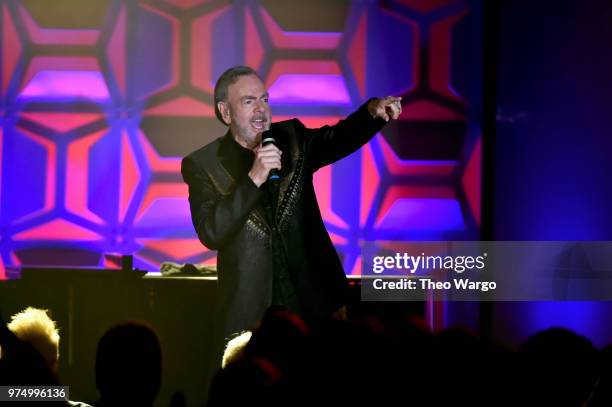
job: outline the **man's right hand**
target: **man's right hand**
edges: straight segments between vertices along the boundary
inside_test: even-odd
[[[248,174],[257,187],[260,187],[268,178],[270,170],[275,169],[281,170],[281,158],[282,152],[274,144],[270,144],[263,147],[259,146],[254,149],[255,159],[252,167]]]

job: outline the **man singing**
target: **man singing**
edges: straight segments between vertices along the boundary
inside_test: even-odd
[[[214,94],[216,117],[230,128],[225,135],[185,157],[182,162],[182,175],[189,188],[189,199],[193,223],[201,242],[210,249],[218,251],[218,312],[223,320],[221,329],[224,336],[252,327],[271,305],[283,306],[308,320],[345,315],[347,283],[344,271],[324,225],[317,203],[312,180],[315,171],[352,153],[366,143],[391,119],[397,119],[401,112],[400,97],[373,98],[348,117],[334,125],[310,130],[297,119],[272,123],[267,89],[253,68],[239,66],[226,70],[217,81]],[[275,139],[275,143],[262,146],[262,133]],[[269,180],[271,172],[280,178]]]

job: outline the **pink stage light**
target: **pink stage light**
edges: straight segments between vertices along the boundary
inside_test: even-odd
[[[101,73],[96,71],[63,71],[46,70],[36,73],[20,94],[20,98],[70,99],[76,98],[80,98],[92,100],[99,102],[106,102],[110,98],[107,86]]]
[[[280,76],[269,89],[271,103],[279,104],[305,104],[326,105],[330,104],[337,105],[350,105],[351,101],[344,79],[339,75],[315,74],[285,74]]]

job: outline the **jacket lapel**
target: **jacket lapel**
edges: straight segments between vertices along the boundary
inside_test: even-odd
[[[225,190],[224,194],[228,194],[236,180],[246,175],[250,168],[244,161],[244,157],[239,154],[241,152],[231,143],[235,143],[229,130],[226,134],[220,141],[218,152],[218,168],[216,176],[221,180]],[[257,206],[252,213],[259,221],[270,227],[268,223],[261,207]]]
[[[286,122],[272,124],[272,128],[279,147],[283,153],[281,158],[282,162],[282,167],[280,172],[281,180],[280,178],[276,216],[276,221],[278,226],[283,213],[287,210],[288,199],[290,197],[286,194],[290,194],[297,179],[294,181],[295,170],[300,161],[300,152],[295,133],[292,127],[286,125]]]

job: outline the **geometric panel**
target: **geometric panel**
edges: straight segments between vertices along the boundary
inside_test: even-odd
[[[452,67],[449,74],[449,88],[466,100],[475,100],[473,93],[480,88],[478,81],[482,74],[477,74],[480,70],[482,55],[474,52],[467,46],[479,32],[474,29],[473,19],[478,17],[471,14],[463,13],[464,17],[453,26],[450,34],[451,48],[449,52],[450,56],[449,66]],[[472,75],[468,74],[471,72],[475,73]]]
[[[337,80],[333,77],[341,74],[341,69],[338,63],[334,61],[324,60],[308,60],[308,61],[298,60],[280,60],[274,61],[264,82],[269,89],[273,89],[277,80],[284,75],[297,75],[295,74],[311,75],[316,80],[318,76],[320,81],[324,81],[326,77],[331,77],[330,81],[330,85],[335,86],[330,91],[340,91],[343,95],[344,91],[344,84],[340,84],[338,89]],[[304,79],[310,79],[307,75]],[[295,81],[290,80],[290,84]]]
[[[276,103],[293,104],[313,104],[311,103],[338,105],[350,105],[351,100],[345,83],[341,75],[323,75],[301,74],[285,74],[279,76],[274,83],[269,89],[270,98]]]
[[[114,26],[113,31],[108,41],[107,47],[105,55],[109,61],[111,70],[114,76],[120,94],[124,94],[126,90],[126,71],[127,67],[126,60],[126,8],[124,5],[120,10]]]
[[[448,121],[465,120],[466,118],[464,114],[459,114],[456,110],[450,109],[426,99],[420,99],[404,106],[399,120],[425,120]]]
[[[99,62],[96,58],[88,56],[33,56],[29,62],[25,71],[21,78],[21,90],[31,83],[29,92],[43,100],[55,101],[54,95],[64,96],[64,100],[56,100],[60,102],[73,102],[75,97],[83,96],[86,100],[89,93],[93,102],[107,102],[109,92],[101,71]],[[28,101],[28,93],[21,98]],[[75,72],[72,78],[71,72]]]
[[[260,12],[264,23],[273,46],[279,49],[333,49],[337,48],[342,36],[342,32],[329,32],[331,30],[324,30],[328,32],[321,32],[315,29],[311,29],[310,32],[302,32],[298,29],[292,29],[288,31],[283,30],[274,18],[264,8],[260,8]],[[291,22],[296,21],[302,21],[302,19],[293,17]],[[312,9],[312,4],[308,4],[307,8]],[[337,9],[337,3],[332,6]],[[320,14],[320,10],[313,10]],[[308,24],[312,26],[312,21]]]
[[[134,148],[127,133],[123,129],[121,136],[119,159],[119,177],[118,218],[120,222],[124,222],[128,210],[136,192],[137,187],[141,180],[142,174],[137,163]]]
[[[284,31],[301,32],[339,32],[344,30],[351,4],[350,0],[335,0],[331,2],[327,0],[310,0],[306,2],[291,2],[272,0],[262,0],[261,4],[271,16]]]
[[[146,116],[142,121],[141,128],[149,141],[160,155],[164,157],[182,157],[222,135],[227,130],[216,118],[199,116],[185,117],[151,116]]]
[[[363,147],[362,164],[361,171],[362,183],[360,205],[360,225],[363,226],[366,222],[368,216],[371,211],[374,200],[379,187],[381,177],[377,167],[370,143]]]
[[[244,41],[249,43],[249,45],[245,51],[244,59],[244,63],[258,71],[260,70],[262,60],[264,56],[264,50],[261,37],[255,23],[251,12],[247,11],[245,14],[245,18]]]
[[[227,66],[219,68],[219,72],[214,72],[215,54],[213,50],[214,43],[213,38],[213,27],[216,21],[226,13],[232,10],[231,7],[224,7],[203,15],[193,21],[191,33],[191,81],[193,85],[208,93],[212,94],[214,89],[214,82],[216,78]],[[230,54],[230,49],[226,49],[224,54]],[[229,27],[225,23],[223,27]]]
[[[201,246],[191,223],[186,187],[180,175],[181,157],[226,133],[227,129],[215,119],[212,96],[215,79],[231,65],[246,64],[255,67],[268,87],[274,122],[298,117],[307,127],[315,128],[338,122],[372,96],[401,95],[404,113],[363,148],[343,160],[318,170],[313,178],[320,211],[347,273],[360,272],[362,241],[371,240],[475,238],[480,219],[481,133],[479,119],[482,100],[477,18],[479,2],[402,0],[365,2],[315,0],[301,3],[264,0],[236,2],[206,0],[102,1],[57,0],[51,13],[47,2],[39,0],[16,0],[1,3],[0,141],[0,278],[17,265],[105,265],[103,253],[134,254],[136,266],[156,271],[163,261],[215,264],[216,253]]]
[[[162,115],[178,117],[179,116],[200,116],[215,117],[215,115],[213,107],[192,98],[183,95],[182,97],[176,98],[162,104],[157,105],[146,110],[145,115]]]
[[[21,8],[29,13],[34,21],[41,27],[48,29],[87,29],[100,28],[104,21],[110,0],[100,0],[84,2],[80,0],[53,0],[53,7],[51,12],[48,1],[34,0],[21,0]]]
[[[173,238],[155,239],[148,238],[146,239],[137,239],[141,249],[136,252],[137,259],[145,261],[151,267],[158,269],[162,262],[189,263],[203,265],[216,265],[216,253],[205,248],[197,238],[185,238],[171,239]]]
[[[49,222],[18,233],[12,236],[13,240],[52,240],[75,241],[82,241],[97,240],[101,238],[100,236],[87,229],[63,219],[58,218]]]
[[[63,15],[55,10],[51,14],[46,9],[46,2],[39,1],[36,3],[31,2],[31,6],[37,4],[43,7],[33,9],[41,12],[37,19],[41,21],[40,17],[63,18],[63,21],[42,21],[46,28],[42,28],[29,12],[26,7],[18,6],[19,14],[31,40],[34,44],[90,45],[94,45],[99,37],[99,30],[91,29],[78,29],[90,25],[86,20],[86,13],[80,14],[78,19],[73,18],[72,14],[79,11],[73,10]],[[92,22],[94,27],[100,25],[101,21]],[[95,10],[101,12],[102,16],[106,13],[105,7],[101,10]],[[62,28],[49,28],[50,26],[60,27]]]
[[[431,30],[432,46],[429,51],[429,55],[431,67],[430,84],[432,90],[446,97],[463,101],[462,96],[458,94],[451,84],[451,79],[453,68],[450,63],[452,58],[451,54],[452,46],[452,29],[454,25],[465,17],[468,13],[464,10],[458,14],[451,16],[432,25]]]
[[[369,76],[367,82],[367,95],[397,95],[407,93],[415,87],[417,78],[418,70],[419,34],[417,30],[417,25],[410,19],[376,9],[375,19],[371,13],[368,17],[367,24],[368,34],[366,38],[368,68],[371,72],[375,72],[379,74]]]
[[[480,224],[481,212],[481,171],[482,153],[481,149],[482,145],[482,139],[479,138],[471,153],[462,177],[462,186],[466,194],[471,211],[478,224]]]
[[[79,247],[73,244],[71,247],[59,246],[48,243],[43,247],[32,247],[15,250],[15,258],[12,263],[34,266],[72,266],[76,267],[83,266],[89,266],[99,263],[101,258],[99,251],[84,247]]]
[[[459,0],[396,0],[398,3],[403,4],[418,11],[422,13],[428,13],[439,8],[447,6],[451,4],[459,2]]]
[[[461,155],[468,124],[464,121],[431,121],[427,120],[415,121],[398,120],[388,124],[382,131],[385,138],[399,157],[404,160],[455,160]]]
[[[139,4],[136,17],[139,22],[135,34],[135,40],[138,46],[128,51],[129,58],[130,73],[132,92],[139,98],[143,98],[172,87],[177,83],[179,42],[178,43],[179,27],[176,19],[158,10],[143,4]]]
[[[390,230],[397,231],[401,233],[407,230],[418,231],[428,231],[433,232],[463,230],[465,226],[460,204],[456,199],[440,198],[402,198],[395,201],[389,209],[382,215],[376,226],[382,230]]]
[[[3,95],[7,91],[10,79],[12,78],[15,68],[21,55],[22,47],[12,18],[8,7],[5,2],[0,10],[2,13],[2,18],[0,26],[0,34],[2,39],[1,48],[2,52],[1,57],[1,76],[0,81],[2,85],[0,91]]]
[[[65,133],[76,128],[81,127],[94,122],[103,118],[102,113],[81,113],[69,112],[65,113],[61,112],[22,112],[20,115],[20,119],[26,119],[46,127],[58,133]]]
[[[103,77],[100,72],[92,71],[56,71],[44,70],[36,73],[33,77],[30,82],[26,84],[20,95],[21,99],[26,98],[30,99],[39,98],[44,98],[57,100],[72,101],[76,99],[86,99],[98,102],[105,102],[109,100],[109,93]]]
[[[349,46],[347,52],[348,61],[351,67],[356,82],[356,86],[359,92],[359,97],[366,97],[366,82],[366,63],[367,59],[366,36],[366,15],[364,12],[359,18],[358,22],[351,39],[349,41]]]
[[[200,4],[201,4],[212,1],[213,0],[163,0],[168,3],[178,7],[186,9],[194,7]]]
[[[190,216],[189,204],[186,199],[187,194],[184,193],[179,196],[174,196],[168,197],[163,195],[168,192],[169,187],[156,185],[150,188],[146,197],[146,201],[143,205],[142,210],[136,220],[136,227],[157,228],[162,230],[170,224],[174,228],[185,228],[192,227]],[[161,196],[151,197],[156,194]],[[183,185],[178,185],[181,189]]]
[[[73,191],[75,201],[66,206],[67,211],[76,211],[82,217],[94,223],[99,223],[98,219],[103,220],[106,225],[111,225],[115,223],[117,216],[117,204],[120,163],[119,135],[117,130],[102,129],[77,139],[67,148],[67,161],[66,166],[69,168],[82,167],[85,174],[75,175],[67,174],[67,191],[71,190],[70,182],[81,182],[85,191]]]
[[[25,220],[25,216],[31,217],[43,212],[49,212],[55,204],[56,184],[56,170],[57,156],[55,144],[49,140],[30,132],[23,131],[14,133],[10,139],[5,136],[4,164],[6,169],[3,173],[3,189],[7,193],[3,194],[2,215],[7,223],[13,223],[19,220]],[[20,199],[7,199],[7,196],[20,197]]]
[[[318,170],[314,175],[313,180],[320,211],[327,223],[341,228],[346,229],[349,227],[345,221],[335,213],[332,207],[332,170],[333,166],[326,166]]]
[[[64,199],[66,210],[95,223],[102,224],[103,220],[89,209],[89,174],[91,169],[89,168],[90,160],[89,152],[92,146],[96,143],[105,135],[106,131],[104,130],[79,139],[69,145],[67,153],[66,178],[66,191]],[[95,192],[99,193],[99,190]]]
[[[2,203],[2,188],[3,182],[2,184],[3,174],[3,164],[5,160],[3,156],[3,140],[4,130],[0,121],[0,214],[4,211]],[[0,243],[2,239],[1,231],[0,234]]]

